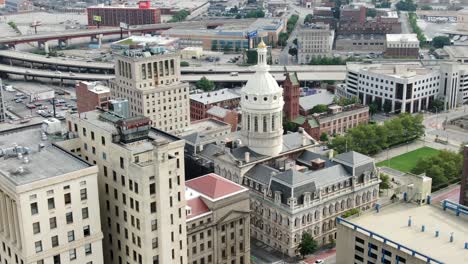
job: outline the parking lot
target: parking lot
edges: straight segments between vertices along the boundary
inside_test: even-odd
[[[34,117],[48,118],[53,116],[53,100],[43,100],[31,102],[30,98],[26,93],[21,92],[21,88],[40,85],[47,85],[47,87],[55,91],[55,107],[56,117],[63,120],[67,111],[76,111],[76,96],[68,91],[73,87],[64,88],[59,86],[14,80],[3,80],[4,87],[11,87],[3,91],[7,112],[8,119],[12,121],[23,120],[27,120]]]

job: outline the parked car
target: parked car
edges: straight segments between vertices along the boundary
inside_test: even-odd
[[[33,104],[27,104],[26,107],[30,109],[34,109],[37,107]]]

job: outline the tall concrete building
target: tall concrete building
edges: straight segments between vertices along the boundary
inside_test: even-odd
[[[71,139],[62,143],[62,147],[99,167],[98,180],[100,197],[99,201],[104,232],[104,255],[105,263],[157,264],[174,263],[187,263],[185,198],[184,163],[184,141],[163,131],[151,127],[149,118],[141,116],[123,118],[113,113],[96,110],[79,115],[75,114],[67,117],[67,126]]]
[[[465,145],[463,149],[464,160],[463,161],[463,172],[461,177],[461,181],[460,198],[459,203],[465,206],[468,206],[468,145]]]
[[[154,127],[164,131],[176,133],[185,129],[190,124],[190,107],[189,88],[188,84],[180,82],[180,59],[178,54],[161,48],[154,48],[147,50],[126,50],[122,54],[116,55],[116,67],[115,72],[116,78],[112,80],[110,85],[112,98],[128,98],[130,116],[134,117],[136,116],[143,115],[151,119],[153,128]]]
[[[250,263],[250,229],[249,194],[248,189],[242,186],[225,179],[215,174],[209,174],[190,180],[186,182],[187,216],[187,231],[188,257],[191,264],[196,263],[233,263],[246,264]]]
[[[331,52],[334,39],[334,31],[330,30],[330,25],[322,23],[318,23],[316,24],[308,24],[299,26],[298,35],[298,62],[302,64],[308,64],[313,57],[329,56]]]
[[[97,178],[98,168],[93,164],[73,156],[66,152],[59,146],[49,140],[47,135],[39,128],[23,129],[1,135],[0,159],[0,245],[0,263],[42,264],[47,263],[72,263],[99,264],[103,263],[103,257],[101,223],[99,216],[100,211],[99,204],[95,202],[99,199]]]

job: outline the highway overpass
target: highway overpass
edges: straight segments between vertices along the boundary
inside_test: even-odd
[[[107,27],[107,28],[66,31],[50,32],[31,35],[27,35],[4,37],[0,38],[0,45],[13,46],[17,44],[36,42],[45,42],[53,40],[65,41],[69,39],[88,37],[95,37],[102,34],[103,36],[114,35],[121,35],[121,28],[111,28]],[[132,26],[127,30],[122,31],[126,36],[128,31],[132,33],[148,33],[166,30],[175,27],[199,26],[200,27],[213,27],[240,20],[226,19],[221,19],[219,20],[193,21],[189,21],[170,23],[153,24]],[[250,20],[254,21],[254,19],[245,19]]]
[[[57,71],[45,70],[30,69],[26,68],[0,64],[0,73],[5,74],[9,74],[25,76],[26,79],[33,77],[44,78],[57,79],[61,81],[66,80],[96,81],[107,81],[115,77],[112,75],[98,74],[80,73],[58,72]]]

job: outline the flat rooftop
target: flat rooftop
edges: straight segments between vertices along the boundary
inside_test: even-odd
[[[464,247],[464,243],[468,241],[468,218],[463,216],[457,217],[451,210],[444,211],[440,208],[432,205],[419,206],[409,203],[401,203],[391,206],[385,207],[378,213],[368,213],[348,221],[365,228],[414,250],[445,263],[468,263],[468,252]],[[454,237],[454,243],[449,243],[449,236],[453,231]],[[412,226],[408,227],[407,225],[410,215],[412,220]],[[427,231],[421,232],[421,225],[425,225]],[[434,234],[437,229],[440,233],[440,236],[436,238]]]
[[[419,44],[419,41],[417,37],[417,34],[386,34],[386,38],[387,42],[418,42]]]
[[[378,63],[374,64],[356,63],[351,63],[347,64],[348,69],[354,71],[365,71],[378,74],[383,74],[399,78],[409,78],[425,75],[431,73],[434,69],[424,67],[421,63],[417,62],[408,62],[406,63],[402,62],[397,63]]]
[[[203,119],[191,122],[191,123],[187,129],[183,132],[178,135],[183,136],[184,136],[197,132],[203,134],[208,133],[212,131],[215,131],[220,128],[229,128],[230,130],[230,125],[226,123],[213,118],[205,118],[207,119]]]
[[[376,40],[383,40],[385,39],[385,35],[383,34],[338,34],[337,37],[337,39],[342,39],[347,40],[345,39],[352,40],[359,40],[363,39],[366,40],[371,40],[375,39]]]
[[[103,83],[99,82],[92,82],[84,81],[83,84],[86,85],[89,91],[94,93],[97,94],[110,93],[110,88],[104,85]]]
[[[39,126],[35,128],[26,128],[14,130],[10,133],[0,136],[1,151],[13,154],[15,150],[11,149],[16,145],[18,150],[19,147],[28,148],[28,154],[24,154],[22,159],[12,155],[2,155],[0,165],[0,174],[10,180],[14,185],[18,186],[62,175],[90,167],[91,165],[80,159],[72,155],[52,144],[51,137],[46,140],[42,140],[42,130]],[[39,144],[42,143],[44,147],[39,152]],[[24,158],[28,158],[28,162],[24,162]]]
[[[462,57],[468,57],[468,46],[444,46],[443,50],[445,50],[450,56],[455,58]]]
[[[232,89],[224,88],[226,89],[222,89],[209,92],[205,92],[197,94],[191,94],[189,99],[203,104],[210,104],[236,99],[240,99],[240,91],[237,89]]]

